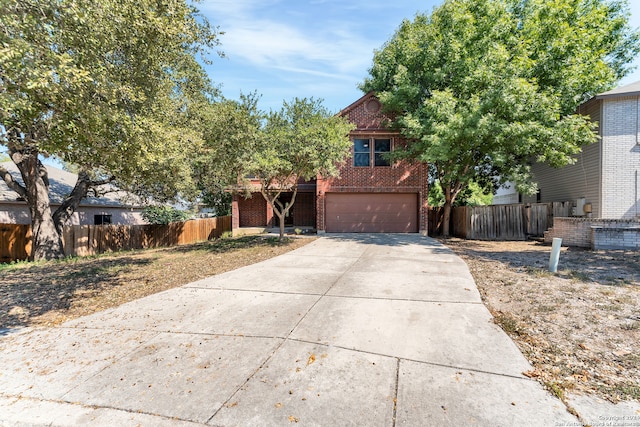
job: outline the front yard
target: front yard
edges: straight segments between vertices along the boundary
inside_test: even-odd
[[[535,368],[526,375],[537,378],[560,397],[567,391],[595,394],[614,402],[624,399],[640,399],[640,355],[638,344],[640,340],[640,252],[608,251],[592,251],[575,248],[562,248],[557,275],[547,272],[551,247],[535,242],[491,242],[450,239],[442,241],[464,259],[469,266],[485,303],[492,313],[496,321],[513,339]]]
[[[258,262],[282,254],[310,242],[311,238],[289,239],[279,243],[276,238],[251,236],[234,239],[218,239],[203,243],[159,249],[120,252],[84,258],[69,258],[65,260],[39,263],[0,264],[0,329],[25,326],[53,326],[65,321],[122,304],[135,299]]]
[[[526,374],[539,380],[560,397],[567,391],[596,394],[614,402],[623,399],[640,399],[640,354],[637,349],[640,338],[640,252],[595,252],[578,249],[562,249],[558,275],[547,272],[550,247],[533,242],[487,242],[450,239],[442,241],[467,261],[486,304],[499,324],[511,336],[535,368]],[[275,238],[253,237],[220,239],[205,243],[164,249],[125,252],[86,258],[73,258],[62,261],[31,264],[0,265],[0,336],[2,329],[29,326],[53,326],[74,318],[119,305],[144,296],[267,259],[304,245],[314,238],[292,238],[280,244]]]

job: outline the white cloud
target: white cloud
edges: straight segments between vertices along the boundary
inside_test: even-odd
[[[278,69],[330,77],[350,75],[351,80],[357,73],[357,79],[370,62],[376,43],[368,40],[354,31],[352,23],[323,22],[311,27],[302,20],[296,20],[293,16],[295,12],[281,13],[276,20],[261,17],[265,10],[270,10],[277,2],[266,3],[253,0],[244,0],[238,1],[224,0],[206,4],[202,9],[214,25],[218,25],[225,34],[221,36],[222,49],[232,62],[241,59],[257,67]]]
[[[268,21],[260,21],[255,23],[245,24],[230,30],[223,44],[227,46],[230,57],[236,55],[258,65],[263,66],[302,68],[306,67],[297,67],[293,64],[308,64],[313,63],[343,72],[350,72],[358,62],[355,58],[363,54],[363,45],[368,44],[358,40],[354,36],[350,38],[333,34],[311,37],[300,30],[284,24]]]
[[[197,6],[213,25],[223,31],[220,48],[227,58],[208,68],[212,79],[220,83],[225,96],[235,97],[241,92],[256,90],[263,95],[260,102],[262,109],[280,108],[282,99],[290,99],[295,96],[323,98],[328,108],[336,111],[350,104],[362,94],[356,87],[366,75],[372,61],[374,49],[379,48],[393,33],[403,18],[412,17],[416,10],[415,0],[395,0],[391,2],[384,0],[307,0],[203,0]],[[428,4],[442,0],[426,0]]]

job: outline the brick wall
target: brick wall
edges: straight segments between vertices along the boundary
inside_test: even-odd
[[[591,231],[592,219],[584,218],[566,218],[558,217],[554,219],[553,227],[544,233],[544,237],[545,243],[551,243],[553,239],[558,237],[563,239],[562,243],[564,246],[591,247],[591,239],[590,235]]]
[[[565,246],[573,246],[590,248],[595,249],[621,249],[625,248],[640,249],[640,220],[625,220],[582,218],[559,218],[554,218],[554,227],[545,233],[545,243],[551,243],[554,237],[558,237],[563,239],[562,244]]]
[[[388,122],[395,119],[395,115],[383,112],[381,103],[372,91],[343,110],[339,114],[348,118],[349,121],[357,125],[357,131],[365,131],[372,130],[376,131],[385,129]]]
[[[325,201],[327,192],[345,192],[414,193],[418,194],[420,203],[419,228],[420,232],[426,232],[428,228],[428,172],[427,165],[405,161],[396,162],[390,166],[379,166],[357,167],[353,166],[353,146],[350,155],[341,166],[339,177],[324,179],[319,177],[317,181],[317,188],[316,221],[318,230],[325,230]],[[346,117],[357,126],[350,136],[352,140],[358,138],[388,138],[392,140],[392,147],[397,147],[407,143],[399,134],[384,127],[394,116],[382,112],[382,106],[373,93],[369,93],[355,103],[343,110],[340,114]]]
[[[247,199],[242,196],[234,195],[234,205],[237,205],[239,222],[237,227],[233,228],[244,227],[264,227],[268,225],[267,210],[267,203],[260,193],[252,193],[252,197]]]
[[[638,121],[640,113],[640,97],[635,96],[604,100],[601,128],[603,142],[602,147],[602,206],[601,217],[631,219],[636,218],[640,213],[640,202],[638,198],[638,191],[640,168],[640,153]]]
[[[298,192],[293,208],[293,225],[303,227],[315,227],[316,216],[315,213],[315,193]]]
[[[269,227],[277,224],[275,216],[271,207],[260,193],[254,192],[251,198],[247,199],[240,195],[235,195],[232,204],[232,218],[237,219],[233,224],[233,228],[236,229],[240,227]],[[315,193],[306,192],[298,192],[293,208],[293,225],[304,227],[315,227]]]
[[[592,247],[594,250],[609,249],[640,249],[640,222],[636,228],[618,228],[592,227]]]

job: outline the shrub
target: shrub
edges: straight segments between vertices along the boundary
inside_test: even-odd
[[[187,212],[178,210],[168,206],[150,206],[143,209],[142,215],[145,220],[151,224],[168,224],[172,222],[177,222],[184,221],[190,218],[192,216]]]

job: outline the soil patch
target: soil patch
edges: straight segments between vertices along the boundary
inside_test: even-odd
[[[547,272],[551,247],[537,242],[509,242],[469,241],[458,239],[442,239],[443,243],[452,249],[466,261],[477,284],[483,299],[496,321],[513,339],[534,367],[527,375],[538,379],[561,399],[566,391],[595,394],[614,402],[626,399],[640,399],[640,355],[638,344],[640,340],[640,252],[622,251],[594,251],[575,248],[562,248],[557,274]]]
[[[39,263],[0,264],[0,329],[28,326],[53,326],[68,320],[120,305],[135,299],[268,259],[310,243],[314,238],[288,238],[280,242],[274,237],[248,236],[235,239],[218,239],[204,243],[159,249],[105,254],[94,257],[76,258]]]

